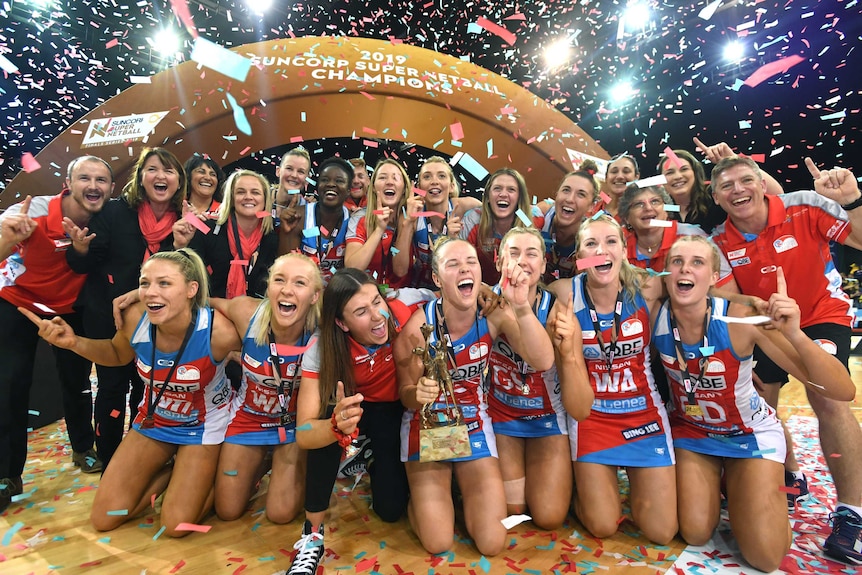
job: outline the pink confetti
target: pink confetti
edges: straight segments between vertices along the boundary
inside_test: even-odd
[[[606,205],[611,203],[611,198],[603,191],[600,192],[600,197],[601,199]]]
[[[433,211],[421,211],[412,215],[417,218],[420,217],[437,217],[446,218],[445,214],[439,212]]]
[[[672,149],[668,145],[665,149],[663,153],[668,159],[670,161],[678,168],[682,168],[682,162]]]
[[[183,219],[194,227],[199,231],[204,234],[208,234],[210,230],[208,226],[207,226],[192,212],[187,212],[183,217]]]
[[[412,190],[413,194],[418,196],[425,197],[427,192],[417,187],[413,187]]]
[[[608,262],[606,256],[598,255],[590,257],[578,259],[576,262],[578,271],[581,271],[587,268],[603,265]]]
[[[787,72],[790,68],[801,62],[806,60],[797,54],[768,63],[762,66],[748,77],[743,84],[753,88],[772,77],[779,74]]]
[[[198,34],[188,7],[186,0],[171,0],[171,5],[174,12],[184,25],[191,36],[197,38]]]
[[[170,573],[175,573],[181,569],[186,563],[184,560],[180,560],[169,572]]]
[[[375,215],[383,215],[384,211],[385,210],[380,209],[378,210],[373,210],[372,214],[373,213]]]
[[[22,156],[21,161],[22,167],[26,173],[31,173],[38,170],[42,167],[35,158],[30,152],[25,152]]]
[[[288,345],[276,344],[276,350],[279,356],[296,356],[300,355],[304,353],[314,344],[316,340],[312,338],[307,345],[303,346],[294,346]]]
[[[272,215],[270,212],[266,211],[259,211],[255,214],[257,218],[262,219],[268,217]]]
[[[510,45],[514,45],[515,40],[516,38],[514,33],[510,32],[505,28],[499,25],[494,23],[483,17],[479,17],[476,23],[478,26],[493,34],[498,36]]]
[[[464,134],[462,125],[459,121],[450,125],[449,128],[452,135],[452,139],[458,141],[464,139]]]
[[[182,522],[177,525],[176,531],[192,531],[197,532],[206,533],[211,530],[212,526],[210,525],[202,525]]]
[[[117,46],[119,43],[119,39],[115,38],[106,43],[105,46],[107,49]]]
[[[120,413],[118,410],[115,409],[110,412],[110,416],[111,418],[115,418],[119,417]]]

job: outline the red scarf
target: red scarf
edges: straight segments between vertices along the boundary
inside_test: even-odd
[[[137,210],[139,226],[143,236],[147,244],[147,249],[144,255],[143,262],[146,262],[151,255],[159,251],[161,242],[172,232],[172,228],[177,219],[177,214],[173,209],[169,209],[159,220],[155,215],[149,202],[143,201]]]
[[[242,229],[235,223],[235,216],[231,216],[230,228],[228,232],[229,247],[232,257],[230,268],[227,280],[226,295],[228,299],[247,294],[248,289],[246,272],[253,263],[262,238],[262,225],[258,224],[250,236],[246,236]],[[242,255],[242,260],[237,248],[234,230],[239,233],[240,244]]]

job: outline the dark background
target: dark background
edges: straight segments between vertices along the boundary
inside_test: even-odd
[[[204,0],[187,2],[199,34],[228,47],[287,36],[340,35],[395,39],[470,60],[526,87],[567,114],[612,154],[626,151],[638,157],[644,177],[655,173],[658,154],[667,146],[693,150],[692,135],[711,143],[726,141],[738,152],[765,155],[765,167],[791,190],[811,187],[811,180],[801,160],[809,154],[821,165],[853,167],[860,155],[860,110],[862,106],[862,8],[858,1],[725,1],[709,22],[697,17],[708,1],[650,1],[651,17],[619,43],[616,36],[626,1],[462,2],[325,0],[318,2],[275,0],[263,16],[249,9],[245,0],[220,1]],[[167,0],[0,0],[0,52],[21,70],[16,74],[0,73],[0,192],[20,169],[23,152],[35,153],[89,110],[130,86],[129,76],[153,74],[189,57],[191,36],[180,25]],[[414,175],[420,158],[431,154],[400,141],[381,141],[380,148],[363,150],[360,140],[334,139],[305,143],[317,161],[336,153],[350,158],[363,154],[371,166],[383,154],[396,154]],[[797,54],[804,61],[754,87],[737,85],[764,64]],[[547,70],[542,53],[545,47],[563,35],[571,38],[575,56],[558,70]],[[152,49],[156,32],[168,26],[180,32],[183,42],[175,56],[165,57]],[[513,46],[489,32],[469,33],[467,27],[481,16],[501,25],[517,36]],[[274,166],[281,149],[263,150],[243,162],[274,178]],[[736,38],[745,45],[746,58],[730,64],[723,57],[724,44]],[[618,104],[611,99],[615,84],[629,80],[637,93],[629,100]],[[466,188],[476,190],[482,184],[459,172]],[[824,116],[844,111],[845,118],[823,120]]]

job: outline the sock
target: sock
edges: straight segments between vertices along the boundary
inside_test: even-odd
[[[848,509],[854,512],[857,516],[862,517],[862,507],[858,506],[851,505],[838,501],[836,505],[836,511],[843,507]]]

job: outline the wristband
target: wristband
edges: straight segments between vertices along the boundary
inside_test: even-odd
[[[331,419],[332,432],[336,435],[339,445],[343,448],[345,448],[351,444],[358,436],[358,427],[354,429],[351,434],[346,434],[339,429],[337,425],[337,412],[333,411]]]
[[[850,211],[859,207],[862,206],[862,193],[860,193],[860,196],[855,200],[848,204],[840,206],[846,211]]]

